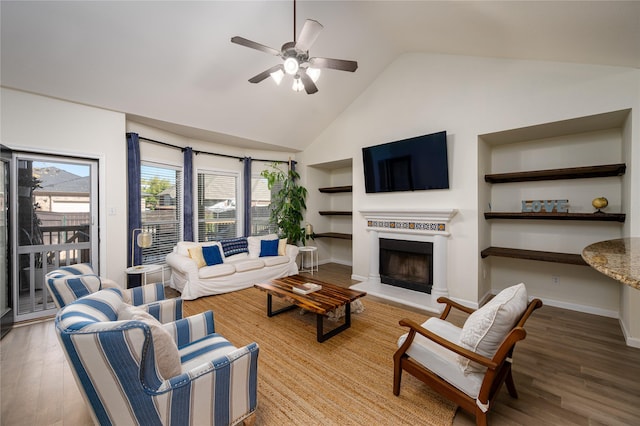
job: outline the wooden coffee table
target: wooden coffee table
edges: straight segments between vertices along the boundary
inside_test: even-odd
[[[349,328],[351,324],[351,302],[366,295],[366,293],[341,287],[307,276],[295,275],[287,277],[275,279],[267,282],[255,284],[255,287],[267,293],[267,316],[271,317],[298,307],[315,313],[317,317],[317,342],[322,342]],[[344,323],[324,334],[324,317],[332,311],[345,305]],[[321,285],[323,289],[307,294],[298,294],[292,290],[294,286],[299,286],[305,283],[315,283]],[[274,311],[272,305],[273,295],[288,301],[291,305]]]

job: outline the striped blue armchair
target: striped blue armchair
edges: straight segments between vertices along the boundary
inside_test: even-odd
[[[209,311],[186,318],[181,318],[182,299],[171,299],[140,307],[131,306],[123,301],[121,289],[105,289],[83,297],[67,305],[58,312],[55,323],[60,341],[77,383],[90,409],[94,422],[103,425],[226,425],[254,422],[257,403],[257,361],[259,349],[255,342],[238,349],[214,330],[213,312]],[[152,310],[164,312],[159,322],[150,316]]]
[[[96,275],[91,265],[87,263],[61,267],[46,274],[45,278],[46,286],[54,301],[57,307],[61,308],[79,298],[95,292],[104,288],[120,288],[116,282]],[[162,283],[157,283],[130,289],[122,290],[122,294],[125,302],[135,305],[141,305],[165,299],[164,287]]]

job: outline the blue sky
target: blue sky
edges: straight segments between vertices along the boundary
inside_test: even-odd
[[[90,165],[82,165],[65,163],[53,162],[48,162],[34,161],[33,166],[38,168],[47,167],[56,167],[78,176],[83,177],[89,176],[90,172]]]

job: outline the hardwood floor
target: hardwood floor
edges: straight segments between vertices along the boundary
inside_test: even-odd
[[[626,347],[618,320],[545,306],[533,314],[527,323],[527,338],[516,346],[513,369],[515,382],[520,396],[518,400],[510,398],[505,389],[501,390],[499,401],[487,418],[492,425],[640,425],[640,349]],[[54,329],[53,320],[16,327],[0,341],[1,387],[0,394],[1,404],[0,425],[91,425],[91,419],[62,353]],[[321,265],[316,277],[345,287],[357,282],[350,279],[351,268],[343,265]],[[475,424],[473,417],[459,410],[454,421],[455,426]],[[457,313],[454,318],[460,325],[466,317]],[[389,383],[389,398],[393,398],[392,383]]]

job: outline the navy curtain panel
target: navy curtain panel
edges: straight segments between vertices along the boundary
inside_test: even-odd
[[[191,147],[187,147],[183,149],[184,159],[184,180],[183,178],[184,185],[183,208],[183,241],[194,241],[193,228],[194,219],[193,210],[193,151]]]
[[[141,181],[139,135],[135,133],[126,133],[127,145],[127,171],[128,193],[128,224],[127,251],[127,266],[139,265],[142,260],[141,248],[137,246],[134,242],[133,230],[141,227],[141,210],[140,206],[141,194]],[[128,275],[128,288],[141,286],[141,277],[139,273],[132,275]],[[131,264],[131,247],[133,247],[133,253],[134,265]]]
[[[290,168],[292,171],[296,171],[296,166],[297,162],[294,160],[290,160]]]
[[[243,193],[244,205],[243,236],[247,237],[251,235],[251,203],[252,199],[251,188],[252,179],[251,173],[252,161],[251,157],[246,157],[242,160],[243,162],[243,181],[244,179]]]

